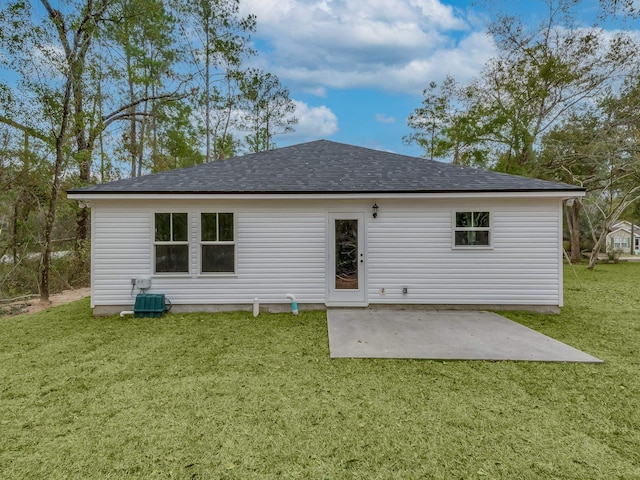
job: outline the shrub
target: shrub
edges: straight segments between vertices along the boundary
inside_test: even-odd
[[[18,297],[23,295],[40,294],[40,253],[31,253],[20,258],[16,264],[10,261],[0,263],[0,299]],[[58,293],[67,289],[88,286],[90,281],[89,245],[85,245],[76,251],[54,252],[52,259],[50,281],[50,293]]]
[[[623,251],[619,249],[609,248],[606,253],[607,255],[607,259],[609,263],[618,263],[620,257]]]

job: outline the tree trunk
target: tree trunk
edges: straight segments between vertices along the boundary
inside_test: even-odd
[[[73,126],[76,144],[76,150],[79,172],[79,178],[83,185],[88,185],[91,181],[91,170],[93,147],[89,142],[87,138],[86,125],[84,115],[84,94],[82,82],[78,78],[73,78],[74,122]],[[76,219],[76,239],[74,247],[75,251],[78,252],[81,244],[87,239],[88,233],[88,221],[89,215],[87,207],[80,207]]]
[[[45,220],[44,239],[44,248],[42,253],[41,266],[40,296],[41,302],[48,302],[50,293],[50,284],[49,286],[51,261],[52,237],[60,189],[62,168],[64,161],[63,143],[66,137],[63,131],[56,140],[56,155],[53,180],[51,190],[51,194],[49,202],[49,206]]]
[[[593,249],[589,260],[588,269],[593,269],[598,259],[599,254],[602,249],[602,247],[606,245],[606,238],[610,230],[611,225],[617,220],[617,215],[612,218],[605,220],[603,229]]]
[[[156,103],[155,99],[152,103],[151,110],[153,114],[151,118],[151,122],[150,126],[152,131],[151,140],[152,141],[151,150],[152,165],[156,165],[158,157],[158,134],[157,130],[158,126],[157,121]],[[156,98],[157,92],[155,83],[152,87],[152,97]]]
[[[18,235],[18,226],[19,204],[20,198],[19,196],[14,205],[13,217],[12,222],[12,238],[10,243],[12,251],[12,256],[14,266],[17,264],[17,257]]]
[[[81,244],[88,239],[88,234],[89,212],[87,206],[80,206],[76,219],[76,235],[75,250],[78,251]],[[90,184],[90,166],[89,162],[83,162],[80,165],[80,178],[85,185]],[[91,150],[86,151],[88,155]]]
[[[137,168],[137,152],[136,145],[137,141],[136,120],[136,107],[132,105],[129,112],[130,118],[129,141],[129,150],[131,166],[130,177],[136,177]],[[130,102],[133,104],[135,98],[133,74],[130,56],[127,56],[127,70],[128,76],[129,98]]]
[[[577,200],[574,200],[573,205],[569,206],[565,205],[565,216],[570,235],[570,258],[571,262],[577,262],[583,259],[580,249],[580,232],[579,217],[581,205]]]
[[[87,11],[83,13],[84,20],[76,25],[72,20],[68,25],[62,12],[53,8],[48,0],[41,0],[50,20],[56,31],[65,55],[68,70],[65,74],[64,85],[59,104],[59,126],[54,135],[55,158],[49,203],[44,225],[44,243],[41,262],[40,297],[43,302],[49,302],[51,256],[53,232],[61,185],[61,178],[67,155],[65,149],[69,147],[69,128],[75,128],[74,133],[78,142],[81,138],[86,144],[85,127],[82,100],[82,81],[85,70],[85,60],[96,31],[97,22],[101,19],[109,4],[108,0],[102,0],[95,5],[92,1],[86,4]],[[88,178],[90,171],[90,151],[81,150],[79,160],[86,170],[82,173]],[[70,125],[72,113],[76,113],[73,124]],[[77,134],[82,129],[82,135]]]
[[[206,153],[205,162],[208,163],[211,161],[211,111],[210,82],[211,78],[210,65],[211,58],[210,45],[210,30],[209,19],[208,16],[205,20],[205,24],[204,28],[205,32],[205,81],[205,139],[206,143],[205,148]]]
[[[606,241],[606,237],[608,232],[608,228],[605,228],[601,234],[592,251],[591,254],[588,266],[588,269],[592,270],[595,266],[598,259],[599,253]]]
[[[149,123],[148,119],[149,105],[149,99],[143,103],[142,117],[140,121],[139,134],[139,139],[136,143],[137,155],[137,177],[142,176],[143,163],[145,144],[144,144],[148,129]],[[149,88],[148,83],[145,87],[144,95],[146,99],[149,97]]]
[[[570,240],[571,248],[571,253],[570,257],[572,262],[578,262],[582,260],[582,254],[580,248],[580,229],[578,223],[578,219],[574,216],[574,225],[571,231],[571,242]]]
[[[226,146],[228,137],[228,133],[230,126],[232,112],[236,102],[233,98],[232,93],[231,75],[228,71],[225,76],[226,81],[227,97],[225,107],[224,127],[220,133],[220,138],[222,138],[220,151],[216,153],[215,159],[220,160],[235,155],[236,152],[228,151]],[[233,140],[231,140],[229,147],[233,149]]]
[[[103,133],[100,133],[99,139],[100,157],[100,183],[104,183],[105,181],[105,156],[103,138]]]

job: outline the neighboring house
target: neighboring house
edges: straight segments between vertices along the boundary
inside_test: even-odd
[[[607,248],[626,253],[636,255],[640,250],[640,226],[634,225],[627,221],[622,221],[612,225],[610,232],[606,237],[607,243]]]
[[[151,279],[150,293],[164,293],[173,305],[173,311],[207,311],[248,308],[255,298],[274,311],[287,306],[286,294],[295,294],[301,309],[330,306],[415,305],[449,308],[529,309],[555,312],[563,304],[562,227],[562,200],[585,195],[581,187],[480,170],[322,140],[197,166],[71,190],[68,197],[86,202],[91,208],[92,307],[96,316],[130,309],[134,301],[132,279]]]

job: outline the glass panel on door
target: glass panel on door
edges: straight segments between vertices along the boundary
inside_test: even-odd
[[[345,220],[339,219],[335,219],[335,290],[356,290],[359,288],[358,281],[358,219],[353,219]]]

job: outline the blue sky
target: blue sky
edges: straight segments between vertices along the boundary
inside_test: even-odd
[[[408,116],[421,102],[421,93],[431,80],[438,82],[448,74],[463,82],[473,78],[496,49],[485,29],[496,14],[486,4],[491,3],[521,16],[525,22],[535,24],[545,17],[545,4],[539,0],[485,2],[466,0],[241,0],[242,13],[256,13],[258,25],[254,40],[260,54],[254,59],[255,65],[276,74],[290,91],[290,96],[296,103],[299,122],[295,133],[276,137],[278,147],[322,138],[367,147],[411,155],[421,155],[417,147],[403,144],[402,138],[410,132],[405,122]],[[597,0],[589,0],[582,3],[581,13],[586,26],[592,21]]]

